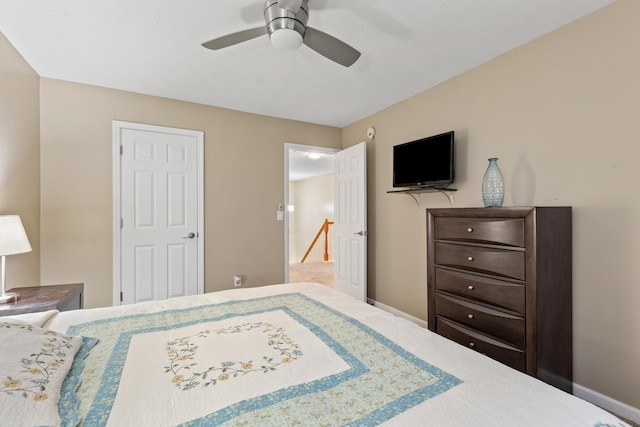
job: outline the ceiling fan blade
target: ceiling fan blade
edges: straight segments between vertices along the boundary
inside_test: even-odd
[[[346,67],[350,67],[360,57],[361,53],[355,49],[340,40],[321,31],[307,26],[304,37],[304,44],[318,53],[333,61]]]
[[[218,50],[227,47],[247,41],[267,34],[267,30],[266,27],[259,27],[250,29],[230,34],[202,43],[203,47],[214,50]]]
[[[293,14],[297,14],[303,2],[303,0],[278,0],[278,6],[283,9],[285,9],[293,13]]]

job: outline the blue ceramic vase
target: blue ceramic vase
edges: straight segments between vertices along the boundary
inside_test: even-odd
[[[489,164],[484,176],[482,184],[482,195],[484,207],[502,207],[504,199],[504,181],[503,176],[497,162],[498,158],[488,158]]]

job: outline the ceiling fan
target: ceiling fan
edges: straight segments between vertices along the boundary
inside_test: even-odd
[[[357,61],[362,53],[336,38],[319,30],[307,26],[309,15],[308,0],[264,0],[264,15],[266,26],[249,29],[224,36],[202,43],[205,48],[217,50],[237,44],[268,34],[272,45],[283,50],[297,50],[303,43],[318,53],[331,60],[346,67],[350,66]]]

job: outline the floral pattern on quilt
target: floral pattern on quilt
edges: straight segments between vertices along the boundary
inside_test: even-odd
[[[291,363],[303,356],[298,346],[287,334],[284,328],[265,322],[256,322],[254,323],[246,323],[216,330],[205,330],[191,336],[181,337],[167,343],[167,355],[169,359],[169,365],[165,367],[165,373],[171,374],[171,381],[179,388],[185,391],[199,387],[207,387],[239,376],[257,372],[267,373],[276,370],[279,365]],[[278,358],[263,354],[260,362],[255,364],[253,360],[243,361],[224,361],[200,371],[195,357],[199,349],[198,340],[207,339],[211,335],[237,334],[250,331],[255,329],[260,329],[267,339],[267,345],[278,354]]]
[[[136,337],[213,322],[222,322],[254,316],[274,325],[279,323],[268,320],[274,313],[281,313],[321,341],[347,368],[309,381],[278,388],[265,394],[246,397],[189,420],[162,420],[171,425],[347,425],[375,426],[460,384],[461,380],[417,357],[366,325],[303,294],[291,293],[152,313],[144,313],[97,320],[71,326],[66,333],[98,336],[101,344],[88,355],[82,377],[80,408],[85,425],[99,426],[124,423],[124,419],[111,417],[132,340]],[[213,368],[204,381],[213,376],[219,383],[205,390],[227,395],[227,387],[255,375],[243,375],[241,370],[257,369],[264,365],[259,355],[256,362],[243,358],[225,358],[202,365],[208,369],[194,369],[202,374],[193,380],[201,383],[164,412],[162,417],[172,416],[174,411],[191,404],[191,393],[203,391],[203,373]],[[198,363],[188,360],[201,343],[198,332],[183,335],[184,341],[169,337],[160,347],[162,362],[159,368],[168,367],[167,355],[182,357],[181,363]],[[234,373],[232,367],[239,371],[235,381],[219,380],[224,359],[227,376]],[[175,372],[158,372],[171,389],[175,387],[171,382]],[[271,379],[286,369],[283,362],[274,371],[268,370]],[[256,333],[240,329],[234,333],[210,328],[211,336],[217,331],[232,334]],[[304,347],[304,359],[314,360],[311,350]],[[306,361],[300,360],[286,365],[287,369]],[[189,383],[177,381],[177,387],[189,387]],[[181,371],[175,371],[187,381],[188,376]],[[291,345],[292,356],[297,348],[285,340],[285,344]],[[213,395],[208,400],[215,404],[217,399]],[[129,416],[130,412],[119,412],[120,416]],[[245,325],[245,321],[239,320],[234,325]],[[277,338],[268,336],[274,346]],[[208,327],[194,330],[206,332]],[[245,326],[261,323],[257,320]],[[93,382],[88,378],[101,378]],[[167,391],[173,399],[177,396]]]
[[[21,371],[13,375],[9,375],[3,380],[0,392],[10,395],[19,396],[37,401],[46,401],[49,397],[48,390],[50,379],[69,359],[74,357],[76,350],[72,344],[71,338],[51,331],[43,331],[41,344],[34,352],[30,351],[20,357]],[[29,332],[33,331],[34,327],[28,324],[6,323],[2,326],[6,328],[22,329]]]
[[[74,364],[78,373],[82,370],[82,360],[97,340],[87,337],[69,336],[20,321],[0,320],[0,405],[0,425],[15,426],[51,426],[76,427],[81,418],[77,408],[77,393],[78,383],[67,382],[67,374]],[[67,384],[71,385],[67,392],[67,405],[59,406],[61,393]]]

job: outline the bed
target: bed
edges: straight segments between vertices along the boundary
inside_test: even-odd
[[[501,426],[627,426],[622,421],[600,408],[448,340],[414,324],[319,284],[298,283],[232,290],[127,306],[32,314],[0,319],[0,349],[6,366],[0,369],[0,424],[6,425],[165,426],[184,425],[273,426]]]

